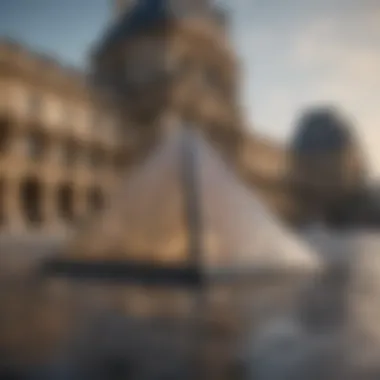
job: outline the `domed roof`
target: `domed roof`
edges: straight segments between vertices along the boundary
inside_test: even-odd
[[[322,153],[330,151],[336,151],[345,148],[353,142],[353,135],[349,124],[338,111],[330,107],[324,108],[317,108],[309,110],[302,115],[300,120],[299,125],[294,142],[294,148],[297,152],[312,153]]]
[[[229,166],[202,136],[199,132],[184,129],[170,132],[165,136],[145,162],[127,175],[125,181],[111,200],[109,207],[103,214],[79,230],[66,251],[66,256],[72,259],[109,260],[129,260],[138,262],[167,264],[171,265],[189,263],[192,259],[191,245],[194,233],[198,233],[199,257],[195,258],[201,262],[203,268],[236,268],[254,270],[313,270],[319,266],[318,258],[307,245],[303,243],[283,227],[277,219],[271,215],[255,194],[243,185]],[[186,157],[192,160],[184,161]]]

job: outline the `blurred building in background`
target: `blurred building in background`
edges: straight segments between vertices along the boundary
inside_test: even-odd
[[[25,48],[10,41],[3,41],[0,45],[0,218],[2,230],[20,231],[38,228],[48,231],[56,231],[74,223],[81,218],[104,206],[107,195],[111,190],[123,163],[123,157],[125,150],[125,142],[120,139],[117,119],[109,101],[101,98],[87,86],[84,74],[62,66],[56,61],[30,51]]]
[[[318,218],[341,206],[341,199],[354,196],[363,181],[365,170],[360,150],[349,125],[329,109],[312,110],[303,116],[290,149],[250,132],[244,123],[238,97],[240,90],[239,66],[228,32],[228,12],[210,1],[166,0],[114,0],[112,4],[114,11],[107,29],[90,51],[88,73],[81,73],[8,40],[0,43],[0,219],[2,230],[29,230],[56,231],[64,229],[97,209],[107,206],[108,196],[117,182],[120,173],[133,163],[142,159],[173,120],[180,120],[201,129],[215,146],[238,170],[248,187],[253,187],[270,208],[285,220],[296,221]]]
[[[160,0],[148,0],[135,2],[125,1],[123,8],[120,1],[116,2],[115,20],[93,48],[91,56],[91,74],[94,85],[102,92],[112,93],[121,111],[121,118],[124,122],[124,128],[129,130],[128,134],[133,134],[137,150],[143,153],[164,131],[170,119],[176,119],[202,129],[219,148],[221,152],[228,154],[230,159],[239,151],[242,140],[242,129],[241,112],[238,99],[239,85],[239,66],[227,32],[227,16],[222,17],[222,10],[212,5],[210,1]]]
[[[344,222],[352,206],[351,200],[356,199],[365,191],[367,169],[359,142],[350,123],[337,109],[330,107],[318,107],[306,111],[301,117],[298,124],[291,149],[290,172],[289,180],[299,204],[300,217],[307,220],[317,219],[321,221],[336,223]]]
[[[287,152],[282,147],[251,133],[244,123],[238,95],[240,91],[240,67],[229,34],[228,24],[229,16],[226,10],[210,1],[162,0],[149,0],[140,2],[115,1],[115,20],[98,43],[93,48],[91,58],[91,75],[96,87],[113,94],[123,112],[121,116],[129,135],[134,135],[135,149],[140,152],[147,151],[162,133],[167,123],[162,121],[172,116],[199,128],[218,149],[234,165],[249,186],[253,186],[273,210],[285,217],[293,210],[292,200],[284,186],[286,174]]]
[[[285,145],[282,146],[273,141],[258,134],[246,133],[241,149],[240,160],[240,171],[248,186],[254,188],[261,198],[271,210],[282,218],[287,221],[291,221],[297,217],[298,213],[298,200],[293,197],[292,189],[289,185],[289,175],[290,153]]]

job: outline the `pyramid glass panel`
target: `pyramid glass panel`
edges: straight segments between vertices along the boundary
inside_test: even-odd
[[[128,176],[111,201],[108,210],[79,231],[67,249],[67,257],[94,260],[121,260],[172,265],[181,264],[195,264],[204,271],[215,270],[269,271],[276,272],[291,270],[307,271],[316,269],[319,265],[317,256],[280,223],[266,208],[257,196],[245,187],[230,167],[199,132],[185,129],[168,133],[157,146],[154,152]]]

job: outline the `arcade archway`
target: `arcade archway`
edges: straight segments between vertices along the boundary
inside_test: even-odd
[[[98,188],[94,187],[96,188],[91,188],[88,193],[88,207],[90,212],[96,212],[102,210],[104,206],[104,197],[102,191]]]
[[[75,219],[74,200],[74,195],[73,186],[70,184],[66,183],[59,186],[58,191],[58,211],[59,217],[63,220],[67,222],[71,222]]]
[[[21,183],[20,190],[21,202],[24,215],[27,223],[32,225],[36,225],[41,224],[43,220],[42,205],[43,192],[42,191],[42,185],[38,179],[33,177],[31,178],[27,178]]]

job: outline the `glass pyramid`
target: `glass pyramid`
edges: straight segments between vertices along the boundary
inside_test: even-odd
[[[205,273],[232,271],[280,273],[290,271],[308,272],[317,270],[320,265],[319,258],[312,250],[289,231],[270,213],[251,189],[246,188],[230,167],[198,131],[184,128],[168,132],[145,161],[126,176],[125,180],[112,198],[106,211],[79,230],[65,250],[64,257],[71,260],[108,261],[124,261],[172,266],[181,265],[195,265]]]

